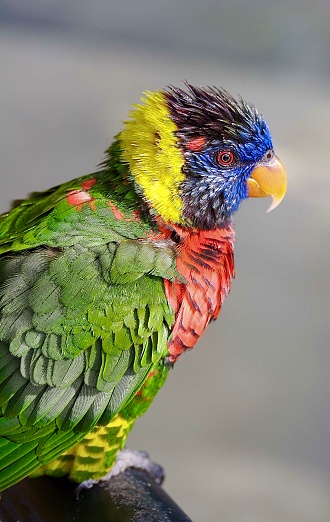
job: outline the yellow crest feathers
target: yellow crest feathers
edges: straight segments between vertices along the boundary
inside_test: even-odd
[[[177,127],[171,119],[164,95],[161,91],[145,93],[146,97],[141,99],[145,104],[136,104],[130,114],[131,119],[125,123],[124,128],[120,134],[120,140],[122,148],[122,159],[129,164],[130,170],[137,184],[141,187],[146,198],[162,217],[166,221],[177,223],[182,223],[182,201],[179,194],[179,187],[184,178],[182,170],[184,158],[177,144],[175,133]]]

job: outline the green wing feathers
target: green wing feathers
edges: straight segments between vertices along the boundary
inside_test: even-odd
[[[59,203],[64,211],[62,221],[57,220],[58,208],[38,210],[31,229],[28,219],[20,237],[11,233],[10,225],[2,238],[4,252],[0,258],[0,314],[1,319],[0,340],[0,450],[2,456],[0,466],[0,489],[7,487],[75,445],[96,425],[106,425],[131,402],[152,370],[157,368],[167,352],[167,340],[174,317],[164,293],[163,278],[176,280],[175,253],[170,243],[160,245],[146,238],[147,226],[142,222],[119,222],[110,206],[98,201],[92,207],[87,205],[77,210],[59,198]],[[26,237],[31,237],[27,244],[33,248],[21,249]],[[47,247],[40,243],[47,235]],[[5,252],[9,243],[12,249]]]

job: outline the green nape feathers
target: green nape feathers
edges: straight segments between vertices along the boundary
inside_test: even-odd
[[[188,86],[188,93],[172,87],[164,92],[148,93],[143,104],[136,106],[112,145],[99,172],[73,180],[42,193],[34,194],[0,218],[0,491],[31,474],[67,475],[77,482],[102,477],[111,469],[135,420],[145,411],[164,382],[169,368],[185,350],[194,346],[210,321],[217,318],[233,277],[233,231],[230,218],[243,198],[270,195],[279,201],[284,194],[284,176],[274,155],[268,127],[254,108],[218,89],[198,89]],[[271,169],[276,173],[269,182]]]

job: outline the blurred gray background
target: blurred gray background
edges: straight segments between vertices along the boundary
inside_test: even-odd
[[[21,1],[1,0],[1,212],[8,209],[10,201],[94,170],[132,104],[138,101],[143,90],[155,90],[167,84],[180,85],[184,78],[197,85],[219,85],[252,101],[266,117],[272,131],[277,152],[287,168],[289,183],[287,197],[276,211],[266,215],[268,200],[245,201],[236,217],[236,280],[218,321],[212,325],[194,351],[182,357],[149,412],[138,422],[129,440],[130,447],[147,449],[154,459],[166,467],[166,489],[195,522],[326,522],[330,520],[330,447],[329,236],[330,214],[329,132],[330,122],[330,3],[326,0],[249,1],[183,0],[93,0]]]

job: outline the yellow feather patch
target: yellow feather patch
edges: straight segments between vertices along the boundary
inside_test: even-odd
[[[184,163],[184,158],[178,146],[175,134],[177,127],[171,119],[164,95],[160,90],[156,92],[147,92],[142,104],[135,105],[130,115],[131,119],[125,123],[124,129],[120,134],[120,139],[123,151],[122,156],[123,160],[129,164],[130,170],[135,180],[142,189],[145,196],[151,205],[162,216],[165,221],[176,223],[182,223],[182,200],[179,194],[179,187],[184,178],[182,167]]]
[[[111,422],[106,426],[100,426],[95,428],[85,436],[82,441],[52,461],[42,466],[29,476],[35,477],[44,474],[55,476],[69,475],[69,478],[79,483],[89,478],[98,479],[104,476],[111,468],[115,461],[118,450],[122,449],[125,443],[126,438],[134,423],[134,420],[126,420],[118,413]]]

